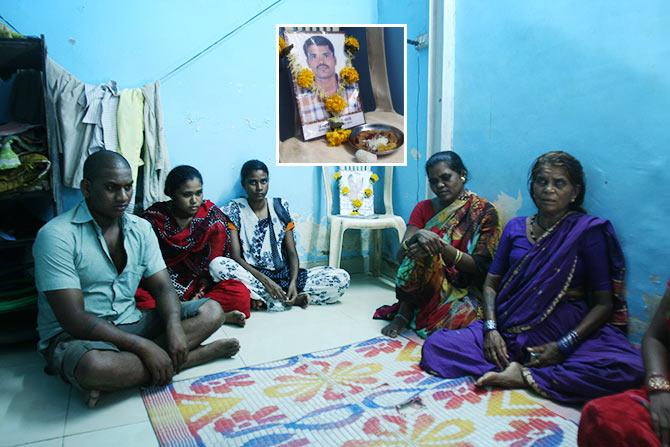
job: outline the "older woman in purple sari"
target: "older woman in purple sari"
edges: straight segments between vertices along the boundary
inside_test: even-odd
[[[562,403],[582,403],[592,398],[619,392],[641,383],[644,372],[640,353],[626,339],[627,310],[623,294],[624,258],[610,222],[585,214],[581,206],[585,193],[585,182],[581,164],[568,153],[555,151],[542,155],[534,162],[529,180],[529,191],[539,211],[535,216],[513,218],[505,228],[496,254],[484,284],[484,321],[477,321],[464,329],[436,332],[427,339],[423,349],[421,367],[430,373],[449,378],[471,375],[478,376],[477,385],[532,389],[543,396]]]

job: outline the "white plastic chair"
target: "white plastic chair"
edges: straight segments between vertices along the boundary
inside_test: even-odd
[[[384,214],[376,214],[371,216],[361,217],[334,215],[333,210],[332,177],[327,166],[323,166],[322,169],[328,216],[328,221],[330,225],[329,266],[338,268],[340,264],[341,253],[344,233],[348,229],[363,229],[380,230],[373,233],[373,239],[371,271],[374,276],[379,276],[381,268],[382,249],[381,245],[381,230],[387,228],[396,229],[400,243],[406,230],[406,224],[401,217],[393,214],[392,191],[393,167],[389,166],[384,168],[384,190],[383,194]],[[346,170],[364,170],[369,168],[363,167],[355,167],[347,166]]]

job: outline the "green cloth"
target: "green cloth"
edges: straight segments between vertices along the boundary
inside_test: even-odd
[[[21,161],[17,155],[13,150],[11,146],[12,140],[8,140],[3,142],[2,146],[0,149],[0,170],[4,170],[11,169],[15,168],[21,165]]]
[[[124,270],[119,275],[111,258],[101,230],[91,215],[86,203],[82,202],[73,209],[56,217],[40,229],[33,247],[33,256],[35,260],[35,280],[38,293],[38,330],[40,337],[39,350],[46,349],[49,339],[63,331],[43,292],[64,289],[80,289],[83,293],[85,310],[116,325],[137,322],[142,314],[136,307],[134,296],[141,278],[150,276],[166,268],[159,246],[158,240],[149,222],[137,216],[125,214],[122,219],[122,229],[127,260]]]

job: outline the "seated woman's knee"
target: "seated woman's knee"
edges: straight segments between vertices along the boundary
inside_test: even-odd
[[[347,287],[350,285],[351,279],[350,275],[346,270],[340,269],[339,268],[339,272],[340,274],[342,279],[342,283],[347,285]]]
[[[240,266],[236,261],[230,258],[221,256],[215,258],[210,262],[209,267],[209,272],[213,279],[217,281],[234,278],[227,273],[233,271]]]

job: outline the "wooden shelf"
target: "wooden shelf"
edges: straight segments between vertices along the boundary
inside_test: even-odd
[[[0,201],[15,199],[19,198],[22,199],[28,199],[26,200],[41,198],[45,197],[50,199],[52,198],[52,194],[51,190],[34,190],[24,191],[19,189],[19,190],[8,191],[4,193],[0,193]]]
[[[0,48],[2,48],[2,55],[0,58],[0,74],[2,75],[13,72],[17,69],[33,69],[42,70],[43,64],[43,58],[42,39],[35,37],[27,37],[18,39],[0,38]]]
[[[0,249],[7,249],[24,247],[32,245],[35,240],[34,238],[24,238],[26,239],[10,240],[6,240],[0,239]]]

